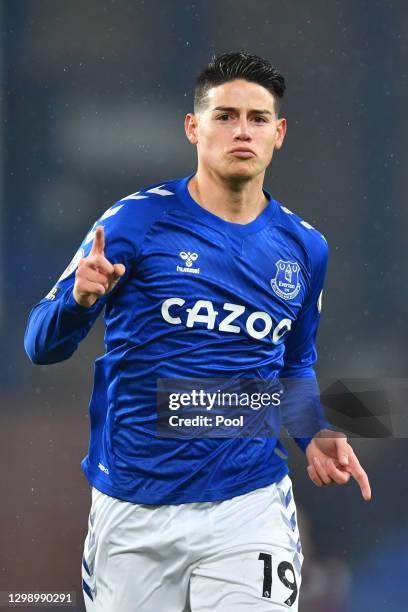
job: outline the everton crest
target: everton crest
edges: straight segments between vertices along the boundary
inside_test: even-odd
[[[300,267],[298,263],[294,262],[280,260],[276,263],[277,271],[276,276],[270,282],[274,293],[284,300],[291,300],[299,293],[301,286],[299,280],[299,275]]]

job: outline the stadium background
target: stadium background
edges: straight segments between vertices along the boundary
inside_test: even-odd
[[[408,9],[405,1],[246,0],[195,1],[9,0],[1,3],[1,189],[0,222],[1,255],[0,460],[0,590],[77,590],[80,610],[80,558],[90,500],[89,489],[78,465],[88,446],[87,408],[94,357],[103,351],[101,324],[96,326],[71,361],[49,367],[33,367],[23,351],[23,332],[30,307],[46,293],[68,263],[89,226],[112,202],[152,182],[183,176],[195,168],[195,151],[185,140],[182,123],[185,112],[191,110],[194,78],[213,52],[248,50],[267,57],[285,74],[288,87],[282,111],[290,124],[285,146],[274,160],[265,183],[275,197],[320,229],[328,237],[331,253],[319,339],[319,373],[335,377],[407,377],[406,270],[407,202],[407,122],[406,118]],[[373,502],[365,505],[356,486],[318,490],[308,481],[303,456],[292,444],[290,462],[302,524],[305,560],[301,612],[395,612],[403,609],[408,593],[407,440],[367,439],[353,442],[372,480]]]

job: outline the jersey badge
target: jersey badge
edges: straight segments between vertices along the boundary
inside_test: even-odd
[[[300,267],[298,263],[294,262],[280,260],[276,263],[277,271],[276,276],[270,282],[272,289],[277,296],[285,300],[291,300],[297,296],[301,288],[299,280],[299,275]]]

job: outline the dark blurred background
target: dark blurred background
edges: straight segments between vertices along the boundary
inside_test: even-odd
[[[213,52],[247,50],[267,57],[283,71],[288,85],[283,108],[289,127],[284,149],[275,157],[265,184],[276,198],[321,230],[330,242],[331,256],[319,336],[319,374],[332,377],[407,377],[407,330],[405,311],[407,300],[407,167],[408,7],[405,0],[253,0],[184,1],[180,0],[6,0],[0,3],[1,43],[0,298],[1,351],[0,356],[0,590],[76,590],[81,611],[80,563],[91,493],[78,465],[87,450],[88,428],[87,408],[94,358],[103,352],[102,326],[99,322],[70,361],[49,367],[32,366],[23,350],[23,333],[30,308],[47,293],[70,260],[90,225],[116,200],[154,182],[187,175],[195,168],[195,151],[184,136],[183,117],[191,109],[194,80]],[[352,441],[372,480],[373,501],[364,504],[356,485],[318,490],[307,478],[304,456],[290,443],[292,476],[302,523],[305,560],[300,612],[395,612],[404,610],[408,593],[408,534],[407,439],[361,439]]]

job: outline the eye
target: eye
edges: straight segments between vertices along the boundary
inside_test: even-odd
[[[217,119],[223,121],[224,121],[228,120],[229,116],[228,114],[223,114],[219,116],[218,115]]]
[[[266,123],[267,121],[265,117],[259,116],[255,116],[254,118],[256,123]]]

